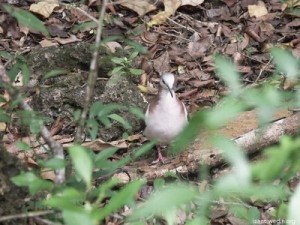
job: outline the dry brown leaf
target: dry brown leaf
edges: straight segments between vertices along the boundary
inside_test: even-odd
[[[116,147],[121,149],[122,148],[127,148],[128,146],[125,140],[123,140],[123,139],[111,142],[106,142],[100,139],[98,139],[91,141],[82,143],[82,146],[89,148],[95,151],[101,151],[107,148],[112,147]]]
[[[122,48],[121,44],[117,42],[113,41],[105,43],[105,46],[112,52],[110,53],[115,53],[117,48]]]
[[[153,16],[152,20],[148,23],[148,27],[149,26],[157,24],[160,24],[164,22],[172,15],[173,15],[180,6],[187,5],[195,6],[199,5],[205,1],[203,0],[164,0],[163,3],[164,1],[165,10],[162,12],[160,12],[154,16]]]
[[[55,42],[49,40],[45,39],[39,42],[39,43],[44,49],[44,47],[57,46],[58,44],[59,43]]]
[[[63,44],[61,45],[77,42],[82,40],[80,39],[78,39],[75,35],[71,34],[69,38],[60,38],[58,37],[54,38],[59,44]]]
[[[136,141],[142,138],[144,136],[141,134],[136,134],[128,136],[126,140],[131,141],[129,142]]]
[[[6,90],[3,95],[1,93],[0,97],[4,99],[6,101],[2,102],[1,100],[0,104],[0,108],[1,107],[7,104],[7,103],[10,99],[10,97],[8,93],[7,92]]]
[[[152,26],[161,24],[167,20],[167,18],[169,18],[172,14],[167,13],[169,12],[164,11],[160,11],[159,13],[153,16],[151,20],[147,23],[147,26],[150,27]]]
[[[54,171],[48,168],[43,168],[41,172],[41,174],[40,174],[43,179],[48,180],[54,181],[56,180],[56,176]]]
[[[259,1],[258,1],[257,5],[248,5],[248,10],[250,17],[255,17],[257,18],[268,14],[268,11],[264,3],[265,2]]]
[[[159,73],[162,73],[170,71],[171,67],[169,62],[170,62],[169,56],[169,52],[167,51],[166,50],[163,54],[154,60],[153,61],[153,66],[155,70]]]
[[[152,4],[147,1],[148,0],[143,0],[135,1],[127,0],[129,1],[122,2],[119,4],[134,11],[140,16],[142,16],[151,11],[156,9],[156,7]]]
[[[5,131],[7,126],[6,123],[2,122],[0,122],[0,132],[1,132]]]
[[[48,18],[51,14],[53,12],[54,8],[59,6],[58,1],[59,0],[44,0],[46,1],[41,1],[37,3],[31,4],[30,8],[29,10],[36,13],[41,15],[45,17],[46,18]]]
[[[182,0],[181,3],[182,7],[183,5],[187,5],[196,6],[202,4],[204,1],[205,0]]]

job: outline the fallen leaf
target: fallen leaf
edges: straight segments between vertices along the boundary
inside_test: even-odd
[[[170,62],[169,55],[168,51],[165,51],[164,53],[153,61],[153,66],[155,70],[159,73],[163,73],[169,71],[170,71],[171,68],[169,62]]]
[[[78,39],[75,35],[71,34],[69,38],[59,38],[57,37],[53,39],[56,40],[59,44],[63,44],[62,45],[71,43],[81,41],[81,39]]]
[[[138,1],[130,1],[121,2],[120,5],[121,5],[132,10],[138,14],[140,16],[142,16],[151,11],[156,9],[156,7],[152,4],[150,3],[146,0],[140,0]]]
[[[167,20],[167,18],[169,18],[172,14],[169,13],[165,11],[162,11],[160,12],[152,17],[152,18],[147,24],[148,27],[152,27],[152,26],[161,24]]]
[[[39,43],[44,49],[44,47],[57,46],[58,44],[59,43],[55,42],[49,40],[45,39],[39,42]]]
[[[266,7],[264,3],[265,2],[259,1],[258,1],[257,5],[248,5],[248,10],[250,17],[255,17],[257,18],[268,14],[267,8]]]
[[[115,41],[113,41],[105,43],[105,46],[109,48],[108,49],[112,52],[110,53],[115,53],[117,48],[122,48],[121,44]]]
[[[202,4],[204,1],[205,0],[182,0],[181,3],[182,7],[183,5],[187,5],[196,6]]]
[[[5,131],[7,126],[6,123],[2,122],[0,122],[0,132],[1,132]]]
[[[43,168],[40,175],[41,175],[42,178],[46,180],[50,180],[54,182],[56,180],[56,176],[54,171],[50,169],[46,168]]]
[[[59,6],[58,1],[56,0],[47,0],[45,1],[41,1],[37,3],[31,4],[30,8],[29,10],[36,13],[41,15],[45,17],[46,18],[48,18],[51,14],[53,12],[54,8]]]

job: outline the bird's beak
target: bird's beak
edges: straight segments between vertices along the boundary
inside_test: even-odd
[[[170,93],[172,98],[173,98],[173,93],[171,88],[167,85],[166,85]]]

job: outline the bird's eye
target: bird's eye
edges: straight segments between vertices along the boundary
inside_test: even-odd
[[[166,85],[165,79],[164,81],[162,78],[162,82]]]

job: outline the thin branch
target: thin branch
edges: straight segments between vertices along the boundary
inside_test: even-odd
[[[92,96],[93,96],[94,89],[97,77],[98,65],[98,54],[99,56],[98,50],[100,43],[102,31],[104,17],[107,4],[107,0],[103,0],[98,24],[97,29],[95,44],[95,48],[93,53],[91,62],[90,67],[90,69],[86,90],[85,100],[82,113],[80,118],[78,127],[76,132],[76,136],[75,138],[76,142],[80,142],[88,112]]]
[[[90,15],[90,14],[78,7],[74,8],[79,11],[83,14],[89,18],[93,21],[97,23],[97,25],[99,25],[99,21],[94,17]]]
[[[6,221],[9,220],[25,218],[34,217],[45,215],[52,214],[56,211],[53,210],[48,210],[44,211],[28,212],[24,213],[12,215],[2,216],[0,218],[0,222]]]
[[[4,67],[1,61],[0,59],[0,83],[4,83],[6,90],[11,97],[13,99],[17,99],[19,100],[19,104],[22,109],[29,111],[33,111],[31,107],[23,100],[20,94],[17,89],[13,87],[10,83],[10,80]],[[62,145],[58,142],[55,141],[52,137],[49,131],[44,125],[40,125],[40,132],[42,137],[45,141],[47,145],[48,145],[54,156],[60,159],[64,159],[64,153]],[[58,183],[63,183],[65,180],[65,169],[60,169],[55,171],[56,174],[56,178],[55,182]]]

